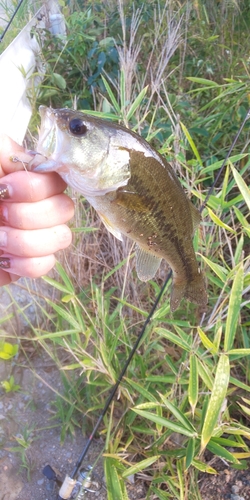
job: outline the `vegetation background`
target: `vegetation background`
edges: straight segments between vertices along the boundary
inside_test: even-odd
[[[222,175],[204,210],[202,223],[194,238],[194,246],[206,276],[209,300],[208,310],[201,323],[197,318],[194,306],[184,301],[173,316],[170,312],[168,287],[121,384],[119,392],[103,422],[100,432],[105,439],[104,462],[108,499],[128,499],[126,480],[135,473],[147,483],[147,498],[191,500],[200,498],[198,478],[205,472],[215,475],[214,458],[219,457],[234,468],[246,470],[249,466],[250,370],[249,358],[250,352],[250,270],[249,251],[250,247],[249,138],[250,127],[247,121]],[[165,1],[77,0],[61,3],[67,26],[67,36],[54,38],[46,31],[33,33],[41,42],[41,53],[45,78],[40,86],[31,85],[29,97],[35,109],[26,141],[33,141],[39,121],[37,110],[40,103],[54,107],[75,107],[124,124],[142,135],[172,163],[189,198],[200,207],[249,108],[250,30],[250,8],[248,0],[201,0]],[[29,325],[33,335],[24,338],[19,348],[25,353],[27,342],[46,350],[61,371],[65,391],[53,401],[54,416],[61,418],[61,441],[79,425],[87,435],[92,429],[166,277],[167,265],[163,264],[154,281],[140,284],[135,274],[131,241],[119,242],[106,231],[89,205],[76,193],[71,193],[76,202],[76,217],[72,225],[75,245],[59,259],[56,278],[44,277],[56,299],[48,299],[41,326]],[[2,358],[9,348],[8,339],[2,339]],[[16,390],[14,378],[10,380],[6,390]],[[4,356],[12,358],[16,355],[14,351]]]

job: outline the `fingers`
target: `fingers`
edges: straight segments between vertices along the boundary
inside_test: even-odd
[[[0,287],[3,286],[10,284],[10,283],[18,280],[19,278],[19,276],[6,272],[0,269]]]
[[[2,200],[14,202],[27,202],[32,203],[47,198],[65,191],[66,185],[62,178],[55,173],[41,174],[24,171],[20,171],[5,176],[0,179],[0,199]]]
[[[74,205],[71,199],[63,193],[66,187],[65,182],[55,173],[42,174],[26,171],[26,162],[30,162],[34,156],[28,154],[24,149],[6,136],[0,136],[0,286],[8,284],[22,276],[36,278],[49,272],[55,263],[54,253],[69,246],[72,238],[69,228],[64,224],[73,217]],[[23,161],[15,161],[15,157]]]
[[[10,226],[13,228],[27,230],[47,228],[66,223],[68,221],[74,216],[74,205],[71,199],[64,194],[59,194],[41,201],[34,202],[31,207],[30,203],[6,203],[2,202],[0,205],[0,225]]]
[[[53,254],[48,256],[33,258],[23,258],[8,254],[0,256],[0,266],[4,266],[4,269],[0,269],[0,286],[6,285],[22,276],[23,277],[36,278],[46,274],[51,270],[55,263],[55,258]]]
[[[72,238],[71,230],[64,224],[63,225],[55,226],[51,228],[31,230],[27,230],[25,231],[8,227],[0,227],[0,249],[5,253],[12,254],[21,257],[36,257],[49,255],[54,253],[59,250],[63,249],[70,245]]]

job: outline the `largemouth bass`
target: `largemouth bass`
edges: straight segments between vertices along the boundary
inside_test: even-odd
[[[173,282],[170,301],[171,311],[176,310],[183,297],[205,309],[207,298],[203,276],[199,269],[192,243],[193,234],[200,221],[200,215],[198,211],[187,198],[175,173],[167,161],[143,139],[138,135],[127,129],[114,123],[69,109],[54,109],[40,106],[41,126],[37,151],[48,159],[33,169],[38,172],[56,171],[69,185],[84,195],[97,212],[107,229],[117,238],[121,240],[125,235],[137,243],[136,258],[136,268],[138,276],[144,282],[154,277],[162,259],[167,261],[173,272]]]

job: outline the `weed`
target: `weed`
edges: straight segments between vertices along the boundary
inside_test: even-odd
[[[1,384],[4,389],[6,393],[13,392],[15,392],[19,390],[20,389],[20,385],[16,384],[15,381],[14,377],[15,376],[11,375],[8,380],[1,381]]]
[[[30,481],[31,473],[34,467],[34,464],[31,457],[31,450],[30,452],[31,445],[35,438],[34,435],[34,429],[32,428],[24,427],[23,432],[13,437],[18,442],[18,446],[12,447],[7,449],[11,452],[17,453],[21,460],[21,468],[26,469],[28,481]]]

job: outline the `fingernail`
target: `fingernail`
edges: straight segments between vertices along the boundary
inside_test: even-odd
[[[0,184],[0,201],[3,200],[9,199],[10,197],[10,195],[8,187],[6,184]]]
[[[0,257],[0,268],[3,269],[9,269],[11,267],[10,263],[10,259],[7,257]]]
[[[0,230],[0,248],[6,247],[7,245],[7,232],[5,231]]]

